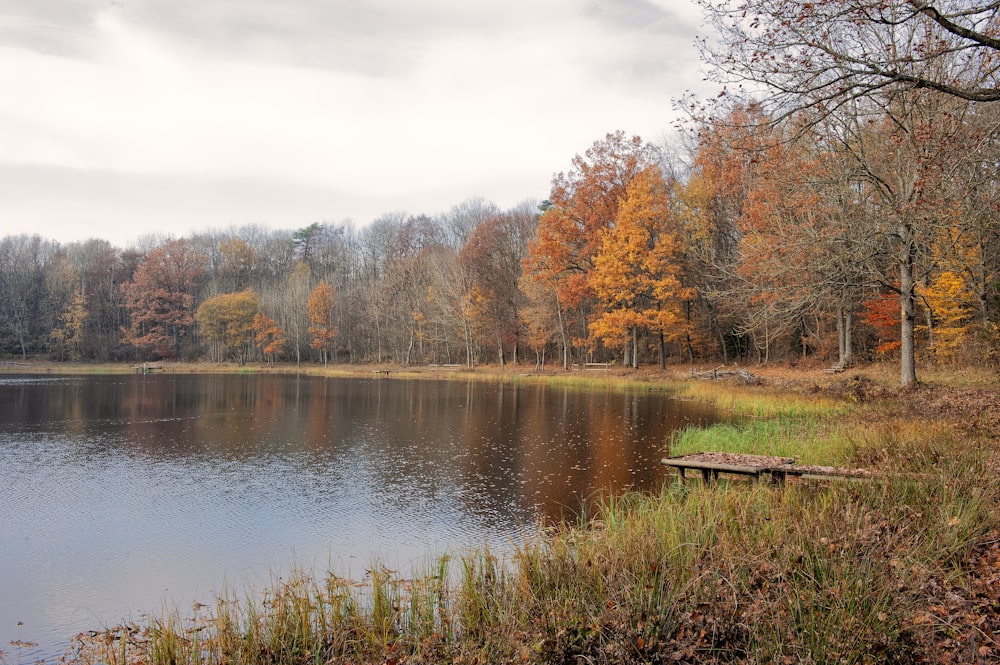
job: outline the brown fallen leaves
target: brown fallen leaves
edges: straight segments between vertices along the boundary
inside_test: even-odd
[[[934,577],[926,581],[921,589],[926,595],[927,606],[913,615],[910,630],[922,653],[920,662],[940,664],[950,663],[987,664],[1000,663],[1000,533],[994,531],[990,540],[976,549],[969,558],[967,575],[960,582],[944,577]]]

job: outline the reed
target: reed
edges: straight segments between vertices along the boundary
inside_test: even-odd
[[[851,411],[852,406],[841,399],[826,396],[819,392],[812,393],[790,392],[777,388],[744,385],[731,381],[686,381],[672,384],[672,391],[676,396],[710,403],[741,418],[783,418],[809,416],[826,418],[843,416]]]
[[[666,380],[640,375],[582,371],[569,373],[551,374],[518,374],[507,377],[500,375],[494,375],[495,378],[507,379],[514,384],[537,384],[583,391],[648,392],[660,391],[665,392],[673,392],[672,384]]]

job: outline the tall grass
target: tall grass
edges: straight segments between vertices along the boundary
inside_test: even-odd
[[[818,392],[810,394],[797,393],[757,386],[747,386],[727,381],[689,381],[672,384],[672,390],[677,396],[712,403],[721,409],[743,418],[785,418],[809,416],[820,417],[838,417],[851,412],[851,405],[841,400],[826,396]]]
[[[540,383],[547,386],[566,388],[576,390],[586,390],[642,392],[650,392],[657,391],[672,392],[672,384],[662,380],[628,374],[616,374],[601,372],[584,372],[539,375],[529,374],[517,374],[509,376],[509,380],[515,384],[531,384]]]

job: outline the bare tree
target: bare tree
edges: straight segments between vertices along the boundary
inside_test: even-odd
[[[40,340],[46,336],[43,332],[43,305],[46,299],[45,286],[45,274],[57,247],[38,235],[7,236],[0,241],[0,343],[5,351],[16,351],[25,359],[32,347],[41,348]]]
[[[891,238],[898,278],[887,284],[899,292],[901,311],[901,381],[904,386],[916,382],[914,343],[915,287],[921,249],[934,222],[928,183],[941,178],[943,168],[928,151],[930,146],[942,147],[941,139],[953,132],[956,105],[943,104],[942,96],[981,102],[1000,100],[997,28],[1000,4],[947,0],[932,3],[925,0],[833,0],[829,2],[804,2],[800,0],[698,0],[720,39],[702,42],[703,59],[714,67],[712,76],[717,82],[750,86],[752,94],[766,89],[771,95],[763,103],[777,121],[808,114],[804,126],[815,126],[831,118],[847,131],[831,135],[855,158],[857,181],[870,188],[879,202],[885,237]],[[871,151],[872,144],[882,144],[879,151]]]
[[[452,207],[449,212],[442,216],[442,222],[449,245],[458,250],[464,245],[475,228],[488,219],[500,212],[496,204],[481,197],[474,197]]]
[[[930,89],[970,101],[1000,101],[1000,40],[997,36],[1000,3],[963,0],[832,0],[820,3],[797,0],[697,0],[720,38],[701,42],[702,57],[714,68],[710,76],[724,85],[737,84],[771,90],[775,104],[786,110],[807,106],[831,112],[853,99],[891,92]]]

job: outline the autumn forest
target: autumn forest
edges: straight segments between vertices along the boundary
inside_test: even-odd
[[[994,83],[998,54],[995,10],[927,11],[927,2],[856,2],[703,3],[722,40],[703,47],[703,57],[727,92],[714,101],[683,100],[687,120],[670,144],[655,144],[619,131],[597,139],[554,177],[547,198],[504,210],[482,199],[468,200],[437,216],[387,213],[366,227],[320,221],[286,233],[251,226],[181,238],[152,238],[125,249],[99,239],[69,244],[25,235],[0,238],[0,356],[109,362],[175,359],[246,363],[516,364],[560,368],[597,360],[627,367],[677,362],[744,363],[804,359],[841,366],[878,358],[900,360],[904,385],[915,380],[918,363],[990,363],[1000,354],[1000,108]]]

